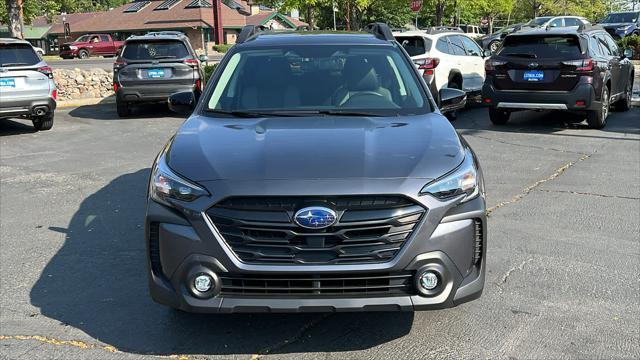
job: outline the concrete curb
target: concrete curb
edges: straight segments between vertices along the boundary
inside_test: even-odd
[[[102,98],[94,98],[78,99],[59,101],[57,103],[57,108],[61,108],[76,107],[89,105],[106,104],[111,104],[115,103],[115,97],[113,96]]]

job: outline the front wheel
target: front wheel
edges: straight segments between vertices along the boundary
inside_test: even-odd
[[[489,109],[489,113],[490,121],[494,124],[499,125],[503,125],[507,123],[509,119],[510,115],[510,112],[503,110],[502,110],[495,108],[491,108]]]
[[[605,126],[609,110],[610,105],[610,101],[608,88],[605,87],[603,91],[602,97],[601,106],[598,110],[588,111],[587,114],[587,122],[590,128],[596,129],[600,129]]]
[[[51,112],[43,116],[33,119],[32,122],[35,129],[39,131],[49,130],[52,128],[54,120],[54,114],[55,113]]]
[[[80,50],[78,54],[78,57],[81,59],[87,59],[89,56],[89,52],[86,50]]]

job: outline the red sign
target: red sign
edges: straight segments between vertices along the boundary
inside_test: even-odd
[[[411,10],[414,12],[418,12],[420,11],[423,4],[423,0],[412,0],[411,3]]]

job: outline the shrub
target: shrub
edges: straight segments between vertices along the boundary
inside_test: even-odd
[[[633,36],[628,36],[618,40],[617,42],[621,49],[623,50],[628,48],[632,48],[634,53],[633,55],[633,59],[640,59],[640,36],[638,35],[631,35]]]
[[[214,45],[212,49],[220,53],[225,53],[234,45],[230,44],[222,44],[220,45]]]
[[[204,68],[205,83],[208,82],[209,78],[211,77],[218,65],[218,63],[213,63],[215,64],[207,65]]]

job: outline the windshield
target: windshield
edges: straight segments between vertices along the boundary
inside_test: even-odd
[[[603,23],[632,23],[637,21],[638,17],[638,13],[612,13],[607,16],[602,22]]]
[[[182,59],[190,56],[187,48],[181,41],[165,40],[160,40],[158,41],[135,41],[127,43],[123,51],[122,57],[126,59],[135,60],[177,59]]]
[[[84,35],[82,36],[81,36],[74,41],[76,42],[88,42],[89,37],[88,35]]]
[[[552,18],[553,17],[538,17],[533,19],[526,24],[530,25],[533,25],[538,26],[542,25],[546,22]]]
[[[289,114],[315,112],[361,112],[375,116],[420,114],[433,111],[419,84],[413,66],[396,47],[381,46],[293,45],[274,48],[258,48],[241,50],[231,56],[216,84],[208,103],[208,109],[220,112],[285,112]]]
[[[0,66],[8,67],[13,66],[23,66],[34,65],[40,62],[41,60],[33,49],[31,45],[25,44],[0,44]]]

